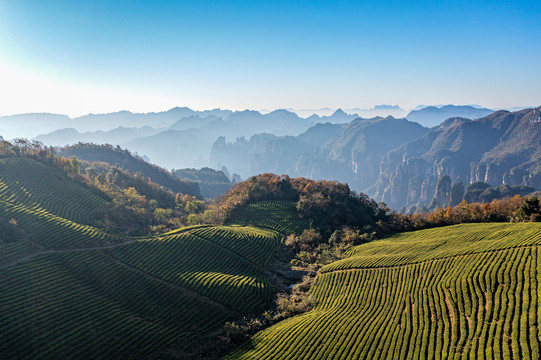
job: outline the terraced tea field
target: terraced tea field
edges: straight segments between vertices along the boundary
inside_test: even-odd
[[[189,288],[196,292],[239,312],[250,312],[259,310],[268,305],[272,298],[272,290],[262,270],[267,261],[281,245],[281,239],[276,232],[248,227],[221,227],[195,228],[186,232],[138,242],[107,250],[112,256],[133,268],[182,287]]]
[[[242,314],[260,310],[268,306],[274,292],[264,273],[266,264],[281,245],[283,235],[274,230],[247,226],[192,226],[151,238],[124,238],[110,235],[84,224],[106,200],[89,189],[41,164],[27,159],[1,159],[0,164],[0,217],[4,223],[13,222],[23,235],[15,239],[0,239],[0,359],[70,359],[179,358],[228,320],[235,320]],[[51,178],[57,176],[62,180],[57,183]]]
[[[239,350],[229,355],[226,359],[379,359],[383,358],[426,359],[468,358],[481,359],[540,359],[541,277],[541,224],[532,224],[467,224],[400,234],[390,238],[358,246],[351,253],[351,257],[324,267],[311,290],[318,303],[312,311],[286,320],[257,334]]]
[[[307,222],[299,217],[296,211],[294,201],[260,201],[236,210],[231,217],[230,224],[249,225],[276,230],[286,235],[295,234],[300,234],[305,229],[309,227]]]
[[[68,178],[57,169],[30,159],[19,158],[0,159],[0,200],[17,204],[32,209],[37,207],[43,211],[81,224],[88,224],[95,212],[105,205],[109,200],[105,194]]]
[[[201,301],[181,288],[176,288],[151,277],[143,276],[109,257],[95,252],[50,255],[0,271],[2,285],[0,315],[1,320],[0,327],[0,358],[5,359],[115,358],[138,357],[164,350],[182,349],[203,333],[219,325],[231,316],[228,311],[205,301]]]
[[[87,224],[97,212],[107,205],[108,200],[103,193],[68,178],[57,169],[45,165],[31,159],[17,158],[0,159],[0,217],[7,221],[14,222],[20,230],[22,235],[16,242],[12,239],[0,239],[0,265],[17,258],[25,254],[42,252],[48,250],[57,250],[73,248],[101,246],[117,243],[123,240],[118,237],[107,234]]]
[[[130,242],[97,249],[64,250],[35,257],[0,270],[0,317],[4,320],[0,329],[0,359],[59,358],[93,358],[123,358],[128,354],[136,356],[164,351],[181,351],[190,347],[193,342],[229,320],[235,320],[241,313],[259,310],[268,305],[272,298],[272,289],[263,273],[263,265],[281,243],[276,232],[252,228],[207,227],[191,229],[162,237]],[[261,242],[261,247],[254,246],[252,251],[240,244],[255,244]],[[97,352],[85,353],[89,349],[102,349]]]

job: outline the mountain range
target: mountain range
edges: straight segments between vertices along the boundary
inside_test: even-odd
[[[285,110],[277,110],[264,114],[253,110],[235,111],[217,110],[196,112],[186,108],[176,108],[164,113],[140,114],[133,114],[133,123],[126,120],[130,113],[126,112],[100,115],[88,115],[85,119],[91,122],[98,121],[92,127],[101,126],[108,121],[112,123],[115,116],[120,115],[122,125],[107,131],[102,130],[81,132],[73,127],[60,129],[43,135],[36,136],[35,139],[47,145],[62,146],[83,142],[119,145],[139,154],[145,155],[154,163],[169,168],[187,168],[208,166],[210,152],[214,141],[221,136],[230,139],[266,132],[278,135],[298,135],[319,122],[330,121],[336,123],[350,121],[359,116],[347,114],[339,109],[329,116],[320,117],[316,115],[303,119],[293,112]],[[78,123],[82,118],[76,118],[71,123]],[[127,124],[132,124],[132,127],[126,127]]]
[[[382,156],[388,151],[424,135],[429,130],[409,120],[388,117],[368,119],[359,118],[345,124],[318,124],[297,137],[289,136],[280,137],[270,134],[256,134],[249,139],[239,138],[233,143],[226,143],[225,138],[220,138],[214,143],[211,153],[211,165],[215,167],[224,166],[244,176],[256,173],[271,172],[293,176],[301,176],[319,179],[340,180],[349,183],[352,188],[357,189],[367,188],[376,181]]]
[[[423,208],[448,205],[433,198],[449,198],[452,183],[461,183],[463,187],[478,182],[494,187],[504,184],[513,186],[522,185],[541,190],[541,133],[540,108],[515,112],[499,111],[479,119],[453,118],[444,121],[440,126],[430,129],[405,119],[385,118],[357,119],[345,124],[318,124],[299,136],[278,136],[270,134],[256,134],[249,139],[241,138],[229,143],[222,137],[214,143],[211,153],[211,165],[215,167],[224,166],[242,176],[257,173],[269,172],[346,182],[356,191],[362,191],[393,208]],[[451,185],[446,189],[437,191],[438,180],[443,177],[450,177]]]
[[[2,135],[7,138],[23,137],[31,138],[58,130],[68,128],[72,128],[80,132],[108,131],[120,127],[128,127],[128,128],[149,126],[155,128],[167,127],[182,118],[198,115],[202,117],[211,115],[221,117],[225,117],[233,112],[229,110],[216,109],[212,110],[198,111],[185,107],[176,107],[169,110],[161,112],[137,113],[133,113],[129,111],[124,111],[102,114],[89,114],[82,116],[72,118],[66,115],[43,113],[36,113],[20,114],[0,117],[0,124],[2,128]]]
[[[80,142],[119,145],[160,166],[170,169],[211,167],[218,169],[224,167],[244,178],[260,173],[270,172],[321,179],[337,180],[348,183],[353,190],[365,192],[394,208],[422,208],[437,204],[433,197],[445,198],[445,192],[450,190],[444,187],[437,191],[437,183],[442,176],[449,176],[451,183],[461,183],[465,188],[469,183],[482,182],[494,187],[504,184],[529,186],[539,189],[539,142],[538,125],[533,120],[538,109],[528,109],[512,112],[502,110],[496,111],[476,106],[445,105],[424,107],[411,111],[405,118],[385,117],[363,118],[339,109],[328,115],[313,114],[304,118],[289,110],[277,110],[266,113],[251,110],[235,111],[217,109],[201,111],[180,107],[157,113],[136,114],[125,111],[108,114],[92,114],[72,119],[64,115],[28,114],[0,118],[0,123],[5,125],[4,137],[8,137],[10,126],[36,131],[46,126],[55,130],[34,138],[46,145],[63,146]],[[384,106],[398,111],[398,107]]]
[[[540,116],[541,108],[521,110],[517,112],[499,111],[480,119],[472,120],[461,118],[452,118],[447,120],[438,127],[432,129],[422,137],[399,147],[383,156],[378,181],[369,191],[376,199],[386,202],[389,206],[397,208],[404,206],[426,206],[432,201],[439,178],[448,175],[453,182],[471,183],[482,182],[492,186],[497,186],[502,184],[530,186],[541,190],[541,125]]]

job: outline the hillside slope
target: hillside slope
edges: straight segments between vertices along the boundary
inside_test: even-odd
[[[0,160],[0,217],[5,222],[10,224],[19,236],[15,238],[11,237],[0,239],[0,264],[17,258],[24,254],[33,254],[45,251],[74,247],[84,247],[109,244],[121,241],[118,237],[107,234],[91,226],[94,220],[112,202],[105,194],[100,191],[69,178],[56,167],[48,166],[31,159],[21,158],[5,158]]]
[[[538,324],[541,316],[539,301],[541,258],[541,224],[467,224],[400,234],[390,238],[358,246],[352,252],[352,257],[323,267],[310,293],[319,302],[312,311],[283,321],[257,334],[226,359],[260,359],[265,358],[288,359],[379,359],[384,358],[421,359],[430,358],[443,359],[459,357],[474,358],[539,358],[541,330]]]
[[[0,359],[84,359],[119,358],[142,359],[182,358],[189,355],[201,342],[223,327],[225,322],[237,319],[244,314],[260,312],[268,307],[275,290],[265,272],[268,262],[281,245],[283,235],[278,231],[250,226],[194,226],[151,237],[128,237],[114,236],[77,222],[88,220],[107,198],[35,160],[10,158],[0,160],[0,305]]]
[[[199,189],[198,185],[191,181],[183,181],[167,170],[156,165],[152,164],[133,154],[130,151],[109,145],[100,145],[89,143],[79,143],[72,146],[61,147],[56,149],[57,153],[65,157],[75,157],[81,160],[92,162],[104,162],[112,166],[117,165],[133,174],[141,173],[152,181],[175,193],[189,194],[195,196],[199,196]]]
[[[91,359],[104,358],[148,358],[179,357],[229,320],[235,320],[243,314],[260,311],[267,307],[272,298],[273,289],[263,272],[263,267],[280,245],[280,237],[276,232],[248,227],[197,227],[180,230],[173,234],[147,239],[130,239],[114,244],[47,251],[0,266],[0,276],[2,283],[0,317],[5,320],[0,327],[0,334],[3,340],[0,345],[0,357],[6,359],[57,358]]]

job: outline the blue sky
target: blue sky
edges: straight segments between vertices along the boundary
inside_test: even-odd
[[[0,78],[0,114],[36,111],[58,112],[76,115],[125,109],[136,111],[156,111],[179,105],[201,109],[218,107],[235,109],[286,108],[367,108],[377,104],[398,104],[407,109],[419,104],[479,104],[491,107],[506,107],[541,104],[541,2],[537,1],[325,1],[118,1],[0,0]]]

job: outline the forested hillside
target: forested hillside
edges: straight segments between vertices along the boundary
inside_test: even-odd
[[[140,173],[154,182],[170,190],[174,193],[178,193],[189,194],[195,196],[199,195],[198,185],[193,182],[180,180],[167,170],[152,164],[133,154],[128,150],[110,145],[100,145],[88,143],[79,143],[75,145],[57,148],[56,153],[65,157],[75,157],[78,159],[89,162],[104,162],[112,166],[117,165],[121,168],[128,171],[133,174]]]

